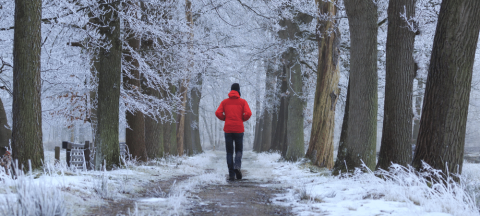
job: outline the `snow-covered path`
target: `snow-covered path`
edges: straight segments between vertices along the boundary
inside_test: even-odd
[[[372,173],[358,173],[346,178],[331,177],[329,171],[312,166],[306,161],[292,163],[280,160],[280,155],[276,153],[256,153],[249,151],[244,152],[242,168],[245,177],[242,181],[226,182],[227,170],[224,151],[209,151],[192,157],[169,157],[159,160],[140,164],[127,160],[127,166],[117,170],[77,172],[68,169],[62,164],[54,166],[49,163],[50,154],[46,154],[46,165],[44,171],[21,176],[18,180],[14,180],[0,173],[4,187],[0,187],[0,215],[12,215],[20,209],[31,209],[62,206],[61,210],[68,215],[480,215],[468,188],[474,190],[480,188],[480,169],[478,164],[465,164],[463,173],[464,179],[462,187],[452,184],[447,187],[440,185],[432,185],[417,177],[411,170],[399,169],[390,173],[391,177],[386,180],[378,178]],[[36,208],[28,203],[39,203]]]

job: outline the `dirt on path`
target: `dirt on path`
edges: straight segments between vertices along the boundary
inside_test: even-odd
[[[274,205],[271,202],[275,195],[287,192],[279,184],[272,179],[263,178],[261,181],[248,171],[263,166],[256,163],[256,156],[249,152],[244,152],[244,156],[242,160],[242,166],[243,180],[227,181],[226,185],[212,185],[201,187],[197,193],[191,193],[199,198],[193,201],[193,206],[188,209],[190,215],[197,215],[201,216],[212,215],[230,215],[234,216],[241,215],[255,215],[259,216],[268,215],[294,215],[289,207]],[[212,158],[211,163],[217,165],[222,165],[226,167],[225,153],[219,152],[216,157]]]
[[[259,182],[251,181],[247,179],[230,182],[226,185],[214,185],[202,187],[200,192],[194,194],[201,199],[195,201],[193,207],[189,209],[191,215],[255,215],[259,216],[268,215],[293,215],[290,208],[281,206],[274,205],[270,202],[274,194],[283,193],[283,189],[267,187],[263,187]]]
[[[117,199],[113,200],[109,199],[105,199],[107,204],[92,208],[90,212],[86,213],[85,215],[93,216],[116,215],[114,216],[123,215],[131,215],[133,210],[135,209],[135,204],[139,199],[146,198],[152,198],[167,197],[170,192],[170,189],[175,183],[187,180],[190,176],[178,176],[170,179],[153,182],[146,182],[143,186],[143,190],[133,194],[131,194],[131,198],[123,199]]]
[[[271,203],[276,194],[286,193],[286,191],[281,183],[275,181],[266,166],[257,162],[256,154],[245,152],[244,155],[242,172],[244,177],[243,180],[227,181],[221,184],[209,184],[198,186],[186,196],[188,203],[183,210],[173,215],[233,215],[294,215],[291,208],[287,206],[279,206]],[[187,175],[151,182],[144,182],[143,185],[144,190],[127,195],[128,198],[113,200],[105,199],[106,204],[92,208],[86,215],[131,215],[136,207],[135,203],[142,203],[140,200],[147,198],[163,198],[168,199],[170,195],[169,189],[176,185],[187,183],[197,176],[191,175]],[[205,169],[202,173],[227,172],[225,157],[225,153],[216,151],[214,156],[209,158],[207,166],[210,169]],[[156,215],[151,212],[163,212],[160,206],[148,206],[149,210],[147,215]],[[157,191],[162,191],[162,194],[153,194],[152,191]],[[140,211],[138,215],[144,215]]]

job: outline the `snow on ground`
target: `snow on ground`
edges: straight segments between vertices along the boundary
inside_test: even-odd
[[[105,206],[112,202],[126,201],[131,207],[129,214],[136,215],[187,215],[193,199],[199,199],[191,193],[199,190],[200,186],[228,184],[226,180],[227,169],[224,151],[209,151],[192,157],[169,157],[140,164],[129,160],[126,167],[110,171],[73,171],[67,168],[64,162],[53,166],[53,152],[46,152],[46,163],[44,170],[22,175],[15,181],[0,172],[1,183],[5,186],[0,188],[0,215],[38,215],[42,212],[46,215],[84,215],[101,206]],[[384,179],[378,178],[371,172],[360,172],[341,178],[331,176],[329,171],[312,166],[305,160],[296,163],[280,161],[280,155],[276,153],[255,153],[247,150],[244,154],[242,169],[246,173],[245,178],[257,182],[260,187],[277,187],[286,189],[287,193],[278,195],[272,199],[273,204],[291,207],[294,213],[300,215],[479,215],[474,192],[480,190],[480,166],[476,164],[465,164],[461,184],[432,184],[416,176],[414,171],[397,166],[393,171],[383,173]],[[179,179],[170,188],[152,187],[158,183],[171,179]]]

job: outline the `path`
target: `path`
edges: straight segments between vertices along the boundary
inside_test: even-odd
[[[99,206],[92,208],[83,215],[203,215],[293,215],[289,207],[274,205],[272,201],[276,194],[286,193],[285,186],[275,180],[275,176],[272,171],[271,164],[263,164],[257,160],[258,154],[249,151],[245,152],[242,165],[243,179],[230,182],[225,180],[228,172],[224,152],[216,151],[197,158],[189,158],[190,162],[185,162],[179,166],[191,166],[193,162],[196,169],[194,173],[188,171],[184,175],[172,177],[167,179],[156,179],[148,181],[138,181],[132,179],[127,181],[142,189],[125,195],[126,197],[118,199],[104,199],[105,203]],[[219,184],[205,183],[198,183],[195,187],[187,186],[204,178],[216,178]],[[162,194],[152,194],[156,189],[162,191]],[[179,196],[179,192],[187,190],[183,195]],[[138,212],[134,213],[137,207]]]
[[[229,182],[225,185],[211,185],[200,188],[200,192],[194,194],[201,199],[194,201],[194,206],[189,209],[191,215],[281,215],[292,215],[289,208],[281,206],[273,205],[271,201],[275,194],[283,193],[285,192],[280,183],[274,181],[273,176],[269,172],[266,167],[261,164],[255,163],[257,155],[255,155],[251,152],[245,152],[242,166],[243,179]],[[226,168],[225,153],[218,152],[212,160],[212,166],[224,165]],[[260,176],[254,174],[266,174]]]

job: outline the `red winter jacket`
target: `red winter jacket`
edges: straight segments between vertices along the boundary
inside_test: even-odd
[[[227,133],[244,133],[244,127],[243,122],[248,120],[251,117],[252,113],[246,100],[242,99],[237,91],[233,90],[228,94],[229,98],[222,101],[215,114],[219,120],[225,121],[224,132]]]

